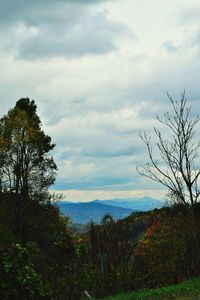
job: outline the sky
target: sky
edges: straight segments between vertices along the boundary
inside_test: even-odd
[[[73,201],[150,196],[160,199],[166,194],[163,187],[152,182],[137,174],[136,167],[144,164],[148,159],[145,147],[138,135],[141,129],[153,134],[153,127],[157,126],[156,115],[171,110],[167,96],[167,92],[176,99],[180,99],[181,92],[186,91],[187,98],[193,109],[194,113],[199,112],[200,86],[200,1],[192,0],[139,0],[44,0],[0,0],[0,99],[1,103],[0,110],[1,115],[6,114],[8,110],[13,107],[19,98],[28,97],[35,100],[45,133],[51,136],[56,145],[52,154],[58,166],[57,181],[51,189],[63,194],[64,199]]]

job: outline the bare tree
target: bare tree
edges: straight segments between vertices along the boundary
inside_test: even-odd
[[[196,249],[194,264],[200,264],[200,258],[198,252],[198,239],[196,219],[195,209],[196,203],[200,201],[200,174],[199,155],[198,151],[200,147],[200,142],[195,141],[194,132],[195,127],[200,120],[199,115],[192,119],[191,114],[191,107],[187,107],[187,101],[184,92],[181,96],[181,101],[176,101],[168,94],[173,110],[172,114],[168,112],[164,113],[163,118],[157,117],[159,122],[166,127],[167,138],[156,128],[153,129],[157,138],[156,146],[159,159],[155,157],[155,149],[153,149],[151,141],[151,136],[144,132],[139,133],[140,136],[147,148],[148,154],[150,161],[144,166],[140,168],[137,168],[138,173],[165,186],[169,192],[172,201],[183,204],[189,208],[192,222],[192,235],[194,239],[194,246]]]

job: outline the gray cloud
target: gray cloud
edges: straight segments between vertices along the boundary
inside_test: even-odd
[[[31,60],[49,58],[57,56],[70,58],[93,54],[104,54],[117,49],[117,42],[120,37],[135,38],[135,36],[127,26],[110,20],[108,14],[104,11],[96,11],[92,10],[86,5],[82,5],[82,1],[56,1],[50,0],[44,2],[38,1],[30,2],[20,1],[12,7],[10,1],[4,5],[0,4],[2,8],[0,15],[0,21],[2,36],[6,33],[6,38],[2,38],[0,45],[1,48],[12,53],[16,58]],[[87,4],[92,1],[86,1]],[[96,3],[101,1],[95,1]]]
[[[85,16],[79,20],[79,23],[72,24],[70,29],[63,24],[63,28],[47,25],[44,29],[40,29],[35,35],[25,39],[24,43],[20,45],[18,57],[28,59],[51,57],[53,56],[76,57],[92,54],[102,54],[110,52],[116,49],[117,47],[115,43],[117,39],[120,35],[131,36],[131,35],[127,28],[121,24],[114,23],[106,17],[106,13],[102,12],[94,15]]]
[[[43,1],[39,0],[21,0],[15,1],[11,0],[3,1],[5,0],[0,0],[0,23],[6,23],[15,22],[22,19],[29,23],[38,22],[38,20],[42,21],[42,18],[46,18],[53,19],[58,8],[62,5],[72,4],[77,5],[81,4],[81,7],[86,6],[89,4],[94,4],[102,2],[106,0],[47,0]],[[78,8],[80,9],[80,5]]]

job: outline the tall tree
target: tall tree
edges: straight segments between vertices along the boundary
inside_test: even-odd
[[[37,108],[35,101],[28,98],[23,98],[18,101],[13,109],[9,110],[8,114],[4,116],[0,119],[0,167],[1,191],[7,191],[26,196],[35,192],[39,193],[44,191],[55,181],[55,173],[57,169],[56,165],[52,157],[49,156],[49,152],[53,149],[55,145],[51,143],[51,138],[42,131],[40,119],[36,112]]]
[[[200,265],[200,255],[198,249],[199,245],[195,209],[197,202],[200,202],[200,178],[199,155],[200,142],[195,140],[194,133],[195,127],[200,120],[199,116],[192,118],[191,115],[191,108],[187,106],[187,101],[184,93],[182,93],[180,101],[176,101],[168,95],[173,111],[173,115],[168,112],[164,113],[164,118],[157,117],[159,122],[166,127],[165,135],[158,129],[154,128],[154,131],[157,137],[157,142],[156,144],[158,152],[153,151],[151,143],[151,137],[145,133],[140,133],[140,136],[147,148],[148,154],[150,161],[143,168],[136,168],[140,174],[153,180],[165,186],[169,190],[171,198],[175,203],[180,203],[188,207],[191,214],[192,228],[192,232],[194,247],[194,266],[199,267]]]

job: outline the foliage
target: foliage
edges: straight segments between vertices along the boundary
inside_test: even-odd
[[[1,260],[0,275],[1,279],[0,286],[0,294],[2,299],[45,299],[45,288],[40,275],[36,271],[30,258],[30,254],[28,253],[27,249],[23,247],[19,244],[15,244],[5,252],[1,253]]]
[[[7,191],[14,192],[17,194],[29,194],[34,191],[41,192],[54,182],[56,169],[57,169],[52,157],[48,156],[49,151],[53,149],[55,145],[51,143],[51,138],[47,135],[45,135],[41,128],[41,122],[36,112],[37,108],[34,101],[27,98],[23,98],[18,101],[13,109],[9,110],[8,114],[0,119],[0,163],[1,185],[1,191]]]
[[[179,300],[192,300],[196,299],[196,296],[200,296],[200,278],[196,278],[188,281],[186,281],[178,285],[174,285],[157,289],[146,290],[142,290],[125,294],[121,294],[113,297],[103,298],[106,300],[153,300],[151,299],[160,300],[172,300],[170,299]]]
[[[189,255],[190,251],[189,247],[191,238],[189,232],[190,227],[188,221],[187,212],[184,208],[180,207],[177,209],[164,209],[157,214],[155,220],[152,225],[148,228],[143,237],[137,244],[133,252],[135,279],[135,284],[137,288],[142,287],[156,287],[168,284],[172,284],[189,277],[191,273],[190,267],[191,263],[191,258]]]
[[[75,254],[71,230],[68,225],[68,219],[61,216],[57,207],[53,203],[55,197],[50,195],[47,190],[48,186],[54,182],[55,178],[56,165],[49,153],[54,147],[49,136],[45,135],[41,128],[41,122],[36,112],[36,106],[34,101],[27,98],[23,98],[18,101],[13,109],[10,110],[7,115],[0,119],[0,252],[1,266],[0,270],[1,280],[1,284],[0,296],[4,299],[39,299],[44,296],[47,299],[79,299],[80,290],[77,287],[77,279]]]
[[[106,216],[102,220],[100,225],[92,223],[88,232],[80,237],[76,246],[79,250],[79,260],[80,268],[87,276],[84,277],[84,284],[90,294],[98,298],[107,295],[117,294],[123,291],[131,291],[140,288],[147,288],[158,287],[170,284],[178,283],[195,275],[191,267],[193,251],[190,222],[187,207],[179,205],[172,207],[166,207],[143,213],[136,213],[126,219],[115,222]],[[200,217],[200,207],[197,212]],[[83,282],[81,278],[79,282]]]

